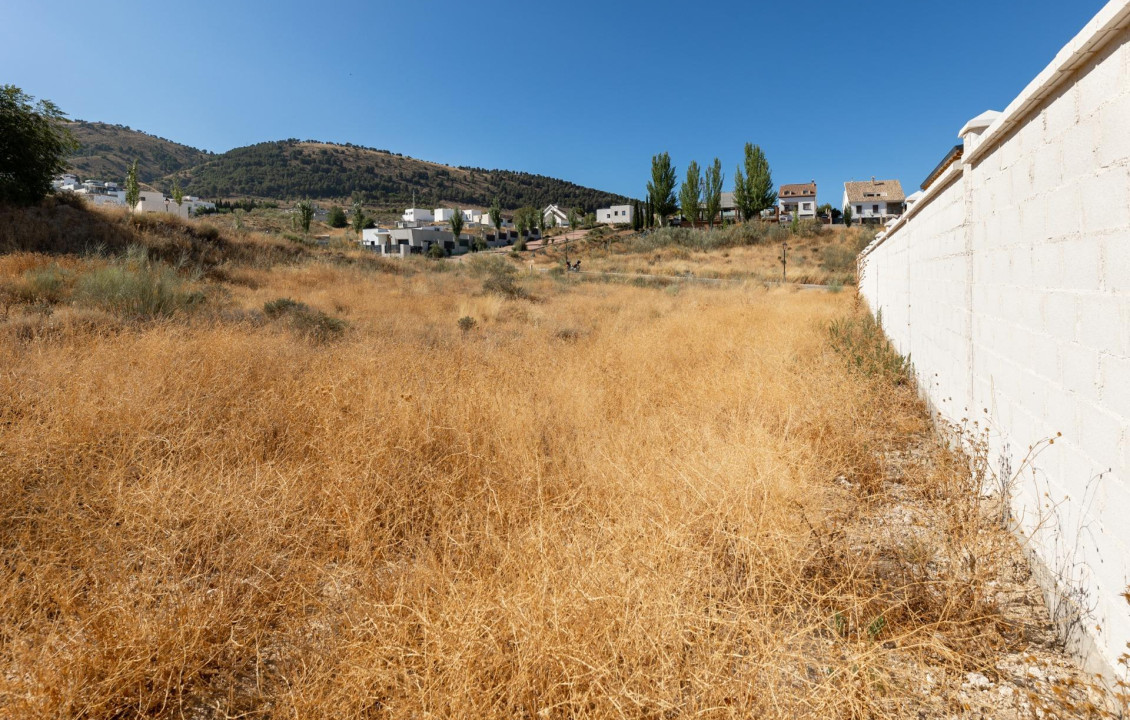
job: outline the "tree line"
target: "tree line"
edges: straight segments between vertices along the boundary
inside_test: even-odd
[[[679,211],[685,219],[693,223],[703,219],[712,227],[722,208],[721,196],[725,178],[718,157],[703,171],[695,160],[689,162],[683,183],[677,188],[677,173],[668,153],[663,152],[652,157],[651,178],[647,183],[647,194],[643,202],[633,201],[632,229],[638,230],[666,224],[669,217]],[[764,152],[757,144],[745,143],[743,163],[738,165],[734,178],[734,204],[740,220],[760,219],[761,212],[774,206],[778,200],[769,164]]]

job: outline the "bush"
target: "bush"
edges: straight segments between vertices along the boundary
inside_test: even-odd
[[[447,257],[447,252],[441,243],[434,243],[428,248],[427,256],[434,259],[441,259]]]
[[[905,357],[899,354],[890,343],[881,327],[881,312],[876,318],[866,311],[853,316],[834,321],[829,326],[830,343],[834,350],[845,358],[855,370],[866,376],[899,385],[911,382],[912,368],[909,356]]]
[[[830,245],[823,248],[821,252],[821,266],[825,271],[832,272],[841,272],[854,269],[855,263],[856,253],[846,246],[840,245]]]
[[[317,342],[325,342],[335,339],[341,335],[347,327],[347,322],[289,298],[279,298],[263,304],[264,315],[273,320],[287,319],[293,330]]]
[[[123,260],[81,275],[76,282],[75,298],[78,303],[130,316],[145,317],[170,316],[177,312],[191,310],[203,302],[204,296],[201,292],[193,291],[171,266],[150,262],[146,248],[131,247]]]
[[[345,211],[339,206],[333,206],[329,211],[327,221],[330,226],[334,228],[345,228],[348,224],[348,220]]]

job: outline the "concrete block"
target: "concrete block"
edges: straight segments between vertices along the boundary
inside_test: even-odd
[[[1117,53],[1112,55],[1108,53],[1101,57],[1098,61],[1077,83],[1077,110],[1081,117],[1093,114],[1121,90],[1120,84],[1124,78],[1121,57]]]
[[[1044,332],[1066,342],[1074,340],[1077,321],[1076,295],[1066,292],[1055,291],[1044,293],[1040,301]]]
[[[1047,238],[1047,209],[1050,195],[1037,195],[1025,200],[1020,208],[1020,234],[1018,238],[1027,243],[1041,242]]]
[[[1043,145],[1036,150],[1034,170],[1034,189],[1036,193],[1046,193],[1054,191],[1061,185],[1063,176],[1063,146],[1057,143]]]
[[[1078,443],[1082,450],[1095,464],[1088,470],[1092,473],[1111,468],[1119,461],[1122,432],[1122,419],[1116,415],[1107,411],[1103,407],[1087,403],[1081,403],[1078,414],[1080,435]]]
[[[1048,197],[1047,210],[1046,235],[1047,239],[1059,239],[1077,233],[1082,212],[1082,201],[1079,187],[1074,182],[1063,186],[1060,190]]]
[[[1115,167],[1090,176],[1083,180],[1080,187],[1083,210],[1083,222],[1082,229],[1086,232],[1100,232],[1117,228],[1130,229],[1130,207],[1127,203],[1127,199],[1130,195],[1130,180],[1127,168]]]
[[[1102,239],[1091,236],[1074,237],[1060,244],[1062,266],[1059,271],[1059,282],[1048,287],[1080,291],[1100,291],[1102,276]]]
[[[1117,164],[1126,165],[1130,160],[1130,86],[1130,80],[1126,80],[1127,86],[1101,111],[1099,135],[1096,152],[1096,160],[1101,167],[1107,167]]]
[[[1130,358],[1107,355],[1102,355],[1100,362],[1101,386],[1101,405],[1125,422],[1130,422]]]
[[[1064,342],[1059,344],[1060,384],[1066,389],[1089,401],[1096,402],[1100,401],[1100,354],[1093,349],[1073,342]]]
[[[1100,122],[1098,117],[1090,116],[1074,127],[1058,141],[1062,147],[1063,167],[1063,182],[1068,183],[1077,178],[1086,176],[1093,173],[1097,163],[1095,153],[1095,149],[1100,141]]]
[[[1119,356],[1128,356],[1125,331],[1119,325],[1125,323],[1127,312],[1127,299],[1097,294],[1078,296],[1078,319],[1076,329],[1076,341],[1099,352]]]
[[[1056,142],[1070,129],[1078,123],[1077,99],[1074,87],[1067,89],[1052,101],[1045,110],[1044,137],[1045,142]]]

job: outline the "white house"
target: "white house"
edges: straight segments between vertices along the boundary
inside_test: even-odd
[[[631,205],[617,205],[609,208],[598,209],[596,212],[597,222],[604,224],[628,224],[632,223],[633,209]]]
[[[202,201],[198,198],[193,196],[184,196],[179,204],[175,200],[165,197],[163,193],[151,191],[140,191],[139,200],[134,209],[137,213],[152,212],[165,212],[187,218],[195,214],[197,210],[202,208],[215,209],[214,203]]]
[[[478,210],[466,209],[461,210],[465,222],[470,223],[483,223],[484,213]]]
[[[882,224],[901,215],[905,211],[906,198],[899,180],[877,180],[873,177],[870,181],[853,181],[845,183],[843,202],[844,213],[850,208],[853,219],[857,222]]]
[[[543,215],[547,228],[548,226],[567,227],[569,224],[568,217],[569,213],[569,209],[560,207],[552,203],[543,210]]]
[[[390,230],[385,228],[371,228],[362,230],[362,236],[360,242],[361,246],[375,250],[381,245],[388,243],[391,237]]]
[[[434,210],[434,222],[448,222],[453,218],[455,210],[449,208],[438,208]]]
[[[402,217],[404,222],[434,222],[434,217],[431,210],[416,208],[409,208],[404,213]]]
[[[790,221],[794,212],[800,219],[815,218],[817,213],[817,187],[815,181],[804,184],[789,184],[781,186],[778,193],[778,199],[779,209],[782,217],[787,214]]]

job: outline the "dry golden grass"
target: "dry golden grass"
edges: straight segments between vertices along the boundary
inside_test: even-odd
[[[826,228],[819,234],[808,237],[788,234],[786,225],[772,231],[759,243],[707,249],[671,244],[651,248],[647,237],[635,242],[627,231],[610,235],[611,243],[598,236],[570,244],[570,260],[582,259],[583,270],[615,273],[712,278],[741,281],[778,282],[781,278],[781,239],[788,242],[787,278],[789,282],[820,284],[855,284],[854,255],[866,229],[837,226]],[[526,261],[541,265],[561,264],[565,250],[558,241],[544,251],[532,254]],[[693,233],[706,234],[706,229],[696,229]]]
[[[0,334],[0,717],[108,718],[899,717],[930,699],[921,675],[981,666],[1001,636],[981,590],[985,569],[952,562],[929,574],[913,572],[950,551],[983,552],[995,535],[969,512],[962,464],[932,445],[928,462],[907,463],[907,484],[934,498],[947,545],[898,554],[897,543],[880,534],[859,539],[857,520],[882,506],[886,454],[922,440],[928,423],[910,387],[854,372],[828,345],[827,323],[858,312],[850,294],[792,293],[754,287],[651,289],[526,278],[532,301],[486,295],[470,272],[375,274],[363,264],[313,262],[241,269],[243,283],[223,285],[226,311],[127,323],[108,333],[75,323],[54,334]],[[263,305],[284,296],[348,321],[342,337],[322,343],[260,316]],[[46,257],[0,257],[0,275],[25,273]],[[61,306],[43,324],[83,311]]]

